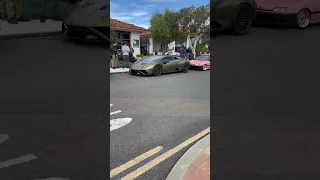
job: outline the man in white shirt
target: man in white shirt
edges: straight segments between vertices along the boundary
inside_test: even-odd
[[[127,43],[124,43],[124,45],[122,47],[123,64],[123,68],[127,67],[128,68],[129,57],[130,49]]]

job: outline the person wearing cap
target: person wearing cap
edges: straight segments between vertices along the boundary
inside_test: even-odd
[[[124,45],[122,47],[123,63],[123,68],[128,67],[129,57],[130,49],[127,43],[124,43]]]

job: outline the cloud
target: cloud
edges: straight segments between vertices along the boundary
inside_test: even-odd
[[[133,12],[132,15],[137,17],[138,16],[144,16],[148,14],[149,14],[149,12],[141,11],[136,11],[138,12]]]
[[[188,0],[186,0],[144,0],[144,1],[152,3],[171,3],[184,2]]]
[[[111,10],[110,14],[110,18],[116,19],[122,21],[128,21],[133,19],[134,17],[128,13],[126,12],[112,12]]]
[[[110,2],[110,9],[117,9],[118,7],[118,5],[116,3]]]
[[[146,4],[142,5],[131,2],[130,5],[136,7],[137,8],[141,8],[146,9],[155,7],[155,5],[153,4]]]
[[[146,29],[150,28],[150,25],[148,24],[134,24],[137,26],[142,27]]]

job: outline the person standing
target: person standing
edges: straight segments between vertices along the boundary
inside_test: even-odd
[[[111,56],[112,54],[111,65],[114,70],[115,69],[117,65],[117,53],[118,51],[116,47],[117,43],[116,43],[112,45],[111,48]]]
[[[185,48],[183,47],[184,46],[180,47],[179,51],[180,55],[181,58],[185,58],[186,52]]]
[[[7,0],[7,11],[8,23],[13,24],[17,24],[17,20],[21,19],[22,13],[22,0]]]
[[[127,43],[124,43],[124,45],[122,47],[123,64],[123,68],[128,67],[129,57],[130,49]]]

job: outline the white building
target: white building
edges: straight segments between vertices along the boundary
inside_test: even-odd
[[[140,34],[141,38],[141,48],[142,50],[141,54],[145,53],[143,51],[143,50],[147,50],[145,54],[153,54],[158,53],[159,55],[162,51],[161,50],[162,48],[160,44],[155,41],[152,37],[152,33],[149,31],[145,32],[143,32]],[[188,35],[186,39],[179,42],[178,41],[174,41],[168,44],[167,47],[163,47],[168,49],[167,50],[166,52],[174,54],[178,54],[178,47],[185,46],[183,47],[189,48],[190,46],[190,44],[193,40],[193,38]]]
[[[139,27],[132,24],[125,23],[121,21],[114,19],[110,18],[110,24],[113,29],[117,32],[119,33],[119,39],[120,39],[117,45],[118,49],[121,49],[121,46],[126,42],[132,46],[134,50],[134,52],[133,56],[139,55],[141,51],[140,46],[141,46],[140,37],[140,33],[148,31],[148,30],[142,27]]]

